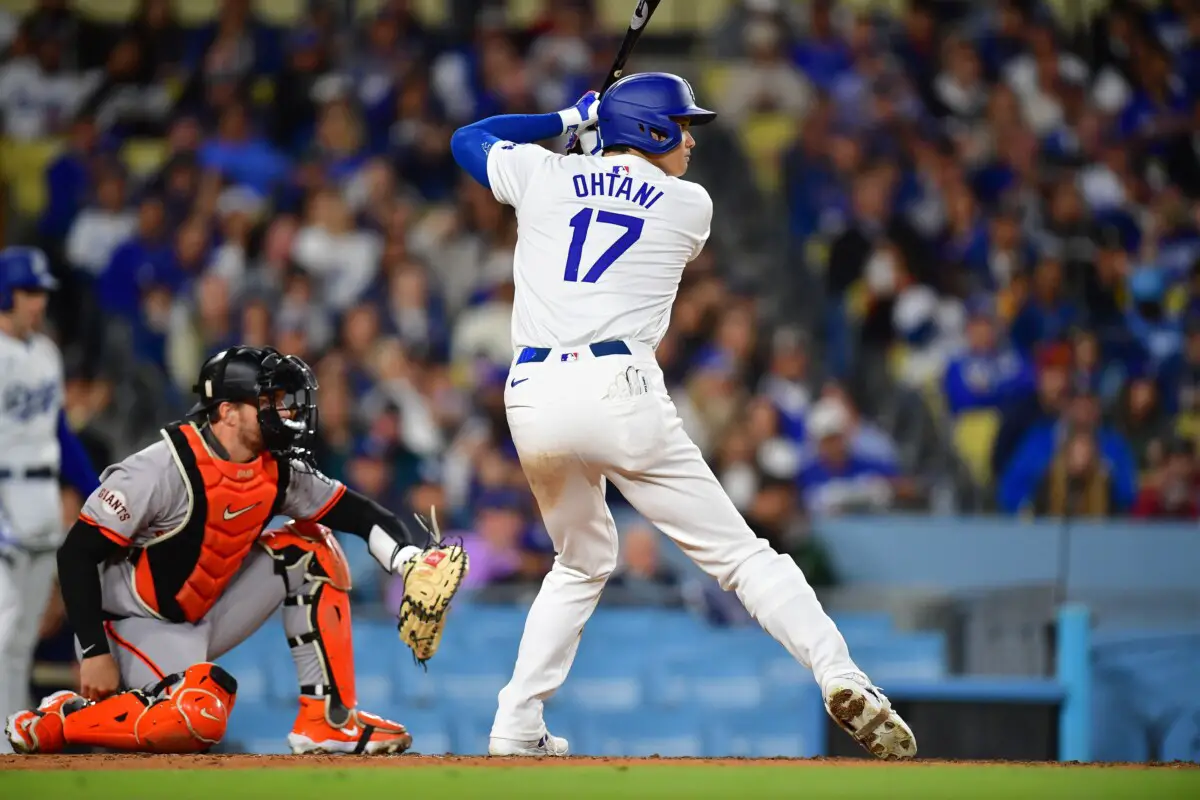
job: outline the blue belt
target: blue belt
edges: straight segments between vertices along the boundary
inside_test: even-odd
[[[600,357],[612,355],[632,355],[628,345],[622,341],[607,341],[589,345],[588,348],[595,357]],[[517,364],[538,363],[545,361],[551,352],[551,348],[543,348],[527,347],[522,350],[517,359]]]

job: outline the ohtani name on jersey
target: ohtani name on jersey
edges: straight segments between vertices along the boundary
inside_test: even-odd
[[[597,195],[625,199],[646,209],[651,208],[665,193],[644,181],[639,181],[635,190],[633,178],[627,175],[621,175],[616,172],[581,174],[573,176],[573,183],[577,197],[583,198]]]

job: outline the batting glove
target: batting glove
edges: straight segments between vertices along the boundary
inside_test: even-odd
[[[597,124],[593,124],[586,127],[582,127],[569,137],[566,149],[568,153],[572,152],[577,141],[580,143],[582,155],[601,155],[602,147]]]
[[[595,91],[588,91],[571,107],[558,112],[563,125],[563,134],[574,136],[579,130],[594,125],[598,118],[599,93]]]

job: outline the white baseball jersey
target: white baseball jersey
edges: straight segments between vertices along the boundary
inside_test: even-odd
[[[61,355],[53,340],[42,334],[33,334],[26,342],[0,333],[0,468],[19,470],[42,467],[58,468],[60,464],[60,447],[57,435],[57,425],[63,402],[63,368]]]
[[[514,258],[515,297],[512,324],[513,347],[566,347],[613,340],[637,341],[655,348],[665,333],[684,267],[700,253],[710,233],[712,201],[704,187],[672,177],[635,154],[606,157],[555,154],[537,145],[498,142],[488,151],[488,176],[494,197],[516,209],[520,232]]]

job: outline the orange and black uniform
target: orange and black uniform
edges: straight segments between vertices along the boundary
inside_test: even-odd
[[[176,623],[194,623],[202,619],[227,587],[269,521],[280,514],[294,470],[310,468],[277,459],[265,452],[249,463],[231,462],[208,426],[201,429],[187,423],[169,426],[164,432],[189,491],[189,511],[181,524],[169,531],[154,531],[146,546],[140,546],[85,513],[73,527],[57,557],[65,606],[83,652],[89,657],[109,652],[98,565],[124,557],[134,563],[134,587],[139,598],[153,616]],[[352,491],[339,491],[313,518],[328,527],[366,537],[378,525],[400,545],[428,546],[428,537],[420,524],[408,525],[372,501]],[[98,490],[102,502],[105,486]]]

